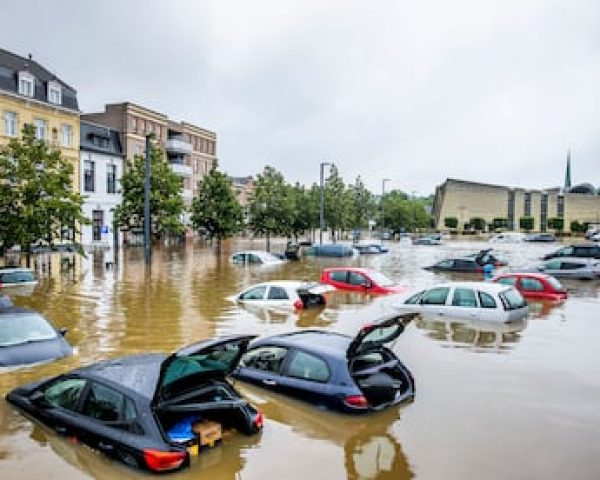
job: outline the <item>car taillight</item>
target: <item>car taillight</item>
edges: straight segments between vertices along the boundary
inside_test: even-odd
[[[347,405],[358,408],[365,408],[369,406],[368,400],[367,400],[365,396],[361,395],[353,395],[351,396],[347,396],[344,401]]]
[[[149,449],[145,449],[143,451],[146,464],[149,469],[153,471],[159,472],[177,469],[182,465],[187,458],[187,452],[182,452],[164,451]]]
[[[294,308],[297,310],[302,310],[304,307],[304,305],[301,299],[297,299],[294,303]]]
[[[264,421],[264,416],[262,412],[260,411],[259,410],[254,418],[254,424],[257,429],[261,429],[263,427]]]

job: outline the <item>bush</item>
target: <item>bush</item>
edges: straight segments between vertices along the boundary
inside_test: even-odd
[[[444,220],[444,224],[446,228],[455,229],[458,225],[458,219],[455,217],[446,217]]]
[[[535,221],[534,217],[528,216],[524,216],[519,219],[519,228],[528,232],[534,229]]]
[[[570,228],[571,232],[576,233],[585,233],[587,230],[587,225],[583,223],[581,223],[577,220],[575,220],[570,223]]]
[[[499,218],[494,218],[492,222],[492,227],[494,230],[507,229],[509,228],[509,225],[508,218],[504,218],[498,217]]]
[[[553,229],[557,231],[562,231],[564,228],[564,219],[559,217],[548,218],[548,227]]]
[[[474,230],[478,230],[480,231],[485,230],[486,223],[484,219],[480,217],[475,217],[470,219],[470,224],[473,228]]]

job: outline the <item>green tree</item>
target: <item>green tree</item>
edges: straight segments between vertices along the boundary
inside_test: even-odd
[[[12,139],[8,145],[0,150],[0,250],[4,251],[16,245],[27,254],[27,264],[30,265],[30,250],[34,243],[44,241],[51,247],[57,239],[64,239],[66,231],[69,240],[80,253],[84,253],[78,240],[80,231],[78,226],[91,223],[82,213],[83,197],[78,193],[73,191],[73,165],[61,155],[59,150],[49,148],[47,142],[35,139],[35,131],[33,125],[25,125],[22,131],[22,139]]]
[[[216,237],[217,243],[217,251],[221,252],[221,239],[230,238],[243,228],[243,213],[240,205],[231,186],[231,182],[226,175],[218,170],[216,160],[208,175],[198,182],[198,192],[192,201],[191,212],[191,221],[195,229],[203,229],[211,240]]]
[[[261,174],[257,175],[255,189],[248,206],[249,222],[250,229],[256,234],[264,234],[266,238],[266,250],[270,251],[270,236],[275,235],[288,235],[292,233],[293,213],[293,201],[289,196],[290,192],[282,174],[271,166],[266,166]]]
[[[351,207],[351,199],[344,182],[336,166],[332,165],[330,169],[330,173],[325,181],[324,190],[324,216],[326,227],[330,229],[334,242],[336,239],[336,231],[342,230],[348,226]]]
[[[427,202],[427,198],[415,198],[411,199],[407,194],[399,190],[393,190],[387,193],[382,201],[383,205],[384,218],[382,224],[385,226],[390,226],[395,229],[402,227],[408,230],[414,230],[418,228],[430,228],[432,224],[432,217],[427,212],[426,208]]]
[[[485,228],[486,223],[484,219],[480,217],[472,217],[469,222],[472,227],[476,230],[484,230]]]
[[[571,232],[576,233],[581,233],[586,232],[587,228],[585,224],[581,223],[577,220],[573,220],[570,224],[570,228]]]
[[[349,185],[348,189],[350,200],[349,223],[350,227],[361,229],[367,227],[369,220],[375,216],[376,208],[376,203],[373,195],[365,186],[360,176],[358,176],[353,184]]]
[[[445,217],[444,220],[444,225],[446,228],[455,229],[457,228],[458,224],[458,218],[456,217]]]
[[[553,229],[558,232],[562,232],[564,228],[564,219],[560,217],[553,217],[548,219],[548,224],[549,228]]]
[[[150,193],[151,231],[153,236],[158,239],[166,235],[177,235],[184,231],[182,216],[185,210],[182,194],[183,187],[180,177],[172,171],[168,163],[165,159],[163,150],[152,143],[150,154],[151,171],[150,176]],[[123,198],[121,204],[115,208],[114,217],[116,224],[124,230],[137,229],[144,229],[144,223],[145,158],[141,155],[135,155],[133,162],[128,161],[126,170],[121,179],[122,193]]]
[[[524,216],[519,219],[519,228],[528,232],[534,229],[535,221],[534,217],[528,216]]]

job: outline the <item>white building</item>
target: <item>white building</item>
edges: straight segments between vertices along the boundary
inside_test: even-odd
[[[122,199],[120,181],[123,171],[123,157],[119,132],[108,127],[92,123],[82,121],[80,128],[80,190],[85,199],[83,210],[84,215],[93,221],[91,225],[82,226],[82,244],[86,249],[112,247],[114,241],[113,220],[113,209],[120,204]],[[119,245],[122,240],[122,234],[117,231]]]

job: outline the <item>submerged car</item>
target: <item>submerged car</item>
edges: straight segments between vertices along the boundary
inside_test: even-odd
[[[525,241],[525,235],[520,232],[501,232],[503,233],[498,233],[491,236],[489,240],[492,243],[521,243]]]
[[[478,264],[482,266],[487,264],[491,262],[495,267],[499,267],[508,265],[508,261],[503,258],[499,257],[496,253],[492,253],[491,249],[485,249],[475,253],[464,256],[467,258],[475,260]]]
[[[435,246],[440,245],[442,244],[441,237],[437,235],[429,235],[431,236],[426,236],[417,238],[412,240],[412,244],[415,245],[424,245]]]
[[[250,251],[237,252],[231,256],[230,260],[233,264],[240,265],[279,265],[285,262],[283,259],[269,252],[257,250]]]
[[[316,245],[313,245],[307,248],[306,255],[311,256],[336,257],[349,257],[358,255],[358,251],[354,248],[348,245],[342,244],[320,244]]]
[[[379,243],[360,243],[352,245],[361,255],[376,254],[388,253],[388,248],[383,245]]]
[[[36,285],[38,282],[34,273],[31,269],[16,267],[0,267],[0,288],[24,285]]]
[[[13,306],[12,302],[5,296],[0,296],[0,367],[9,367],[44,362],[72,355],[72,346],[65,340],[66,329],[55,329],[45,318],[35,311],[25,308]]]
[[[600,260],[589,258],[556,258],[543,262],[542,264],[523,268],[518,270],[524,272],[540,272],[560,278],[567,278],[583,280],[592,280],[600,278]]]
[[[251,286],[234,296],[232,300],[242,304],[259,306],[264,307],[288,308],[298,310],[315,306],[321,306],[327,303],[325,294],[333,290],[332,286],[322,284],[288,280],[266,282]]]
[[[412,314],[391,314],[363,327],[355,338],[334,332],[321,330],[305,330],[271,336],[254,341],[242,358],[232,376],[259,386],[309,402],[320,408],[331,409],[348,413],[362,413],[378,410],[411,399],[414,395],[414,381],[411,373],[385,344],[393,341],[404,331],[405,327],[413,318]]]
[[[400,303],[395,303],[393,306],[396,310],[460,318],[475,318],[484,321],[492,321],[506,323],[520,320],[528,316],[529,310],[526,299],[513,287],[497,283],[483,282],[454,282],[442,284],[414,293]]]
[[[554,234],[550,233],[537,233],[539,234],[535,234],[529,235],[525,237],[525,241],[530,242],[555,242],[556,238]]]
[[[564,300],[568,296],[566,288],[553,276],[541,273],[506,273],[497,276],[491,281],[512,286],[516,288],[526,298],[540,300]]]
[[[398,284],[381,273],[375,270],[367,268],[343,267],[324,269],[321,274],[320,281],[325,284],[329,284],[337,289],[377,294],[392,294],[405,292],[406,288]]]
[[[204,422],[216,422],[225,429],[232,428],[247,434],[257,433],[262,427],[263,415],[241,397],[225,377],[234,368],[253,336],[236,335],[202,341],[184,348],[168,356],[164,354],[142,354],[97,363],[48,379],[35,382],[16,388],[7,395],[7,401],[21,410],[28,416],[41,422],[73,441],[78,441],[130,466],[157,472],[176,470],[189,464],[190,457],[198,447],[199,440],[192,429]]]
[[[543,260],[547,260],[555,258],[569,257],[588,258],[593,258],[600,259],[600,245],[593,243],[583,243],[581,244],[575,244],[563,247],[542,257]]]
[[[453,272],[466,272],[479,273],[483,272],[483,266],[477,262],[475,258],[467,257],[460,257],[458,258],[444,259],[430,266],[424,267],[424,269],[432,271]]]

